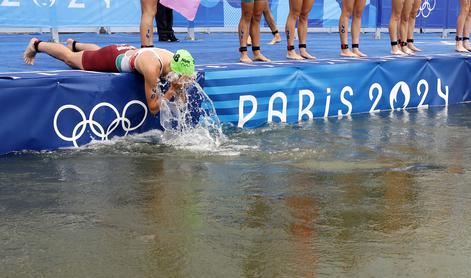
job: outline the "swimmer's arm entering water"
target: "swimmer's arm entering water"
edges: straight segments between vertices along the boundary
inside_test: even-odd
[[[158,85],[158,81],[160,77],[160,70],[152,63],[148,63],[151,65],[145,65],[141,66],[138,70],[144,77],[145,81],[145,91],[146,99],[150,112],[155,116],[160,110],[160,105],[163,98],[167,100],[173,99],[171,98],[175,96],[175,90],[174,86],[170,86],[170,88],[162,95]]]

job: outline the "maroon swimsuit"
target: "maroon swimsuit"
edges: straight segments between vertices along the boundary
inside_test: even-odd
[[[117,65],[119,59],[118,58],[121,54],[125,54],[127,51],[136,49],[135,47],[128,45],[123,44],[121,45],[110,45],[94,51],[84,51],[82,58],[82,63],[84,70],[106,72],[120,72]]]

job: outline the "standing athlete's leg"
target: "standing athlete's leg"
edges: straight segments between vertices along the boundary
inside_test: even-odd
[[[303,0],[289,0],[289,4],[290,10],[286,22],[285,31],[287,39],[287,58],[290,59],[301,60],[304,58],[296,53],[294,46],[295,32],[295,28],[296,22],[300,16],[303,3]]]
[[[407,38],[408,48],[414,51],[419,52],[422,50],[418,48],[417,48],[414,43],[414,31],[416,23],[416,17],[420,8],[421,4],[421,0],[415,0],[411,11],[409,17],[409,22],[408,27]]]
[[[468,52],[466,48],[464,48],[463,43],[463,36],[464,28],[467,16],[468,16],[469,9],[469,5],[470,1],[468,0],[460,0],[460,11],[459,15],[457,19],[456,36],[455,38],[456,42],[455,50],[458,52]]]
[[[269,27],[273,35],[273,39],[267,44],[272,45],[281,42],[281,37],[277,28],[275,20],[271,12],[269,3],[267,0],[264,8],[263,13],[265,20]]]
[[[271,61],[263,55],[260,50],[260,23],[263,10],[268,1],[264,0],[255,0],[254,5],[254,9],[253,14],[250,25],[250,33],[252,40],[252,49],[254,57],[252,58],[256,61],[261,61],[266,62]]]
[[[389,24],[389,32],[391,47],[391,54],[396,55],[404,55],[405,53],[401,51],[398,45],[398,32],[397,32],[400,19],[402,11],[404,0],[392,0],[392,11]]]
[[[153,36],[154,26],[153,24],[154,18],[157,12],[157,0],[141,0],[141,12],[140,29],[141,47],[153,47]]]
[[[302,5],[301,12],[299,18],[298,28],[299,44],[300,56],[306,59],[315,59],[317,58],[313,56],[308,53],[306,49],[307,47],[307,43],[306,45],[307,40],[308,20],[309,14],[311,10],[314,3],[314,0],[304,0]]]
[[[239,50],[240,54],[240,62],[246,63],[250,63],[253,61],[249,57],[247,53],[247,41],[249,34],[250,23],[253,15],[254,4],[254,0],[242,0],[241,7],[242,11],[240,20],[238,28],[239,42],[240,46]]]
[[[463,45],[467,50],[471,52],[471,47],[469,39],[471,30],[471,3],[469,3],[468,6],[468,15],[465,22],[463,37]]]
[[[363,12],[366,4],[366,0],[355,0],[352,19],[352,32],[351,30],[352,38],[352,52],[359,56],[360,57],[367,57],[367,55],[363,53],[359,50],[359,46],[361,27],[361,21]]]
[[[357,55],[350,51],[349,48],[348,39],[349,21],[352,15],[355,0],[343,0],[341,4],[341,14],[339,20],[339,33],[341,45],[341,49],[340,56],[349,57],[357,57]]]
[[[407,42],[408,31],[409,19],[410,15],[414,2],[414,0],[405,0],[403,5],[403,9],[402,9],[400,26],[401,50],[405,53],[411,55],[415,53],[412,50],[407,47],[408,43]]]

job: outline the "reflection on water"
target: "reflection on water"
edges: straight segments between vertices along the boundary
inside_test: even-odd
[[[454,107],[356,116],[351,118],[318,120],[297,125],[275,125],[247,131],[225,126],[226,139],[221,146],[197,149],[161,142],[161,134],[151,133],[76,150],[67,150],[49,153],[23,153],[0,157],[0,277],[353,277],[471,277],[471,142],[469,138],[471,123],[471,106],[467,104]]]

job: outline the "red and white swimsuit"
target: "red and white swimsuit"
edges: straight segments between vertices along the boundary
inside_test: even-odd
[[[138,50],[134,46],[126,45],[110,45],[95,51],[84,51],[82,59],[82,63],[84,70],[106,72],[130,72],[135,71],[135,64],[138,57],[146,51],[151,51],[158,59],[162,69],[163,67],[163,62],[161,57],[151,48],[143,48]],[[170,54],[173,54],[169,51]]]
[[[136,50],[136,48],[132,46],[128,45],[109,45],[98,50],[92,51],[84,51],[82,58],[82,63],[84,70],[106,72],[121,72],[120,68],[116,62],[126,56],[126,52],[132,50]]]

